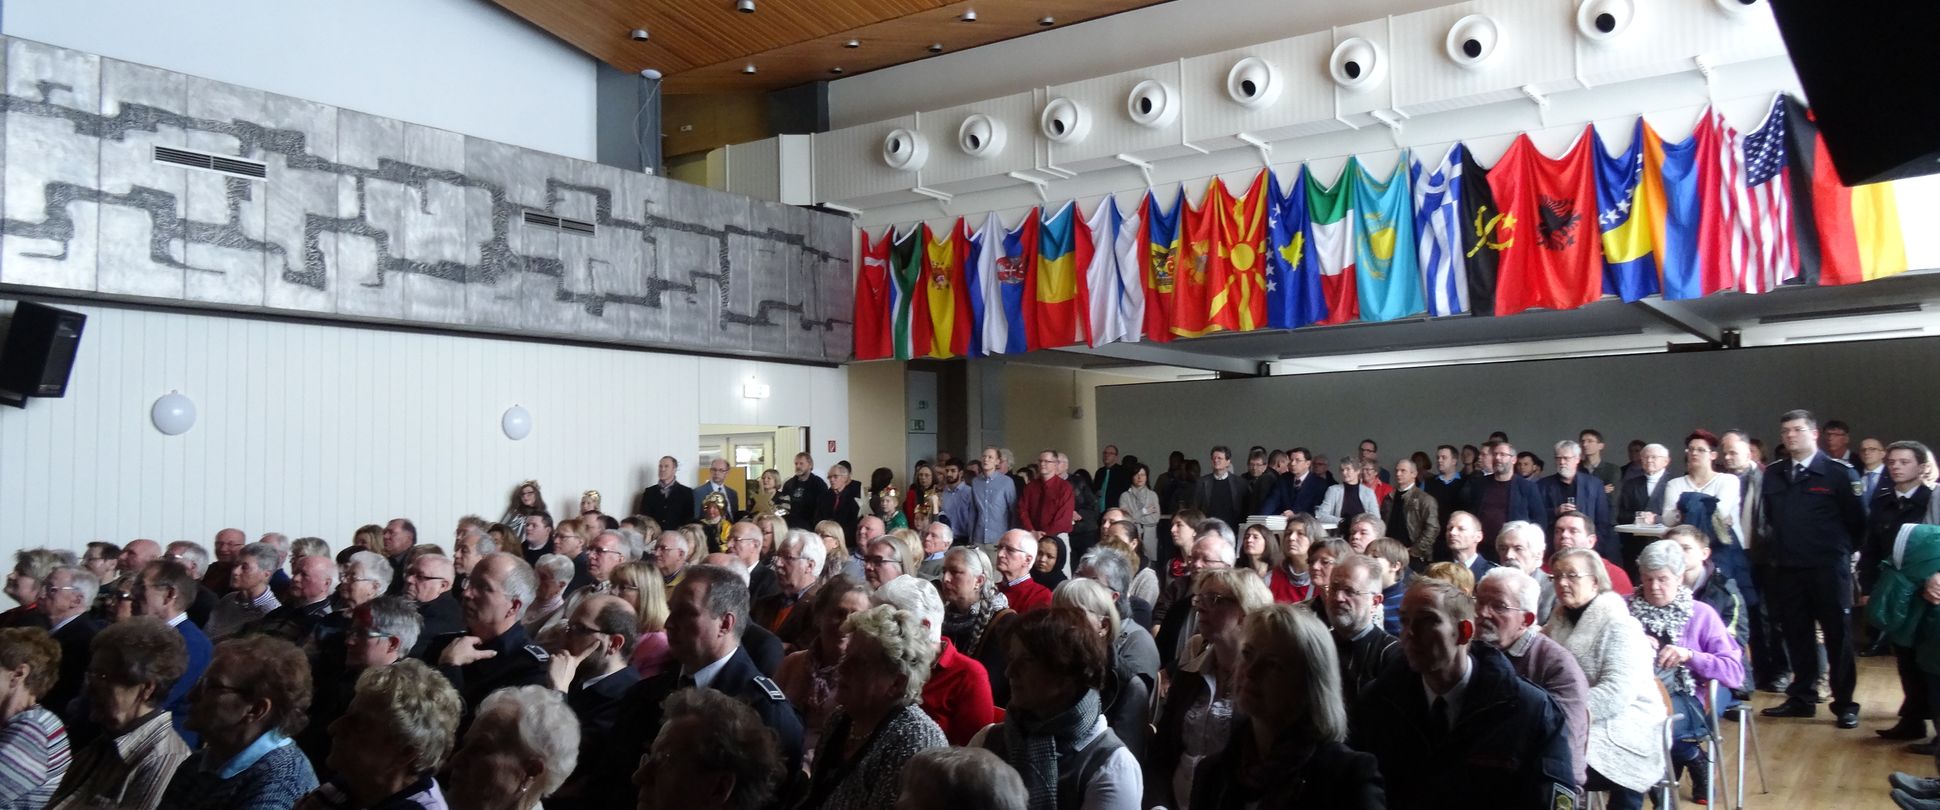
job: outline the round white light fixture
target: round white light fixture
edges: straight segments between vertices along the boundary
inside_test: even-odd
[[[1445,51],[1449,59],[1465,69],[1478,67],[1492,56],[1500,40],[1500,29],[1492,18],[1478,14],[1463,17],[1450,27],[1445,42]]]
[[[940,43],[932,43],[927,50],[931,53],[940,53],[944,50],[944,46]]]
[[[1090,116],[1083,106],[1067,97],[1052,98],[1040,115],[1040,132],[1046,138],[1056,143],[1072,144],[1082,141],[1089,132]]]
[[[1343,41],[1336,47],[1330,57],[1329,72],[1334,82],[1343,89],[1362,90],[1378,86],[1384,78],[1386,70],[1385,57],[1380,47],[1372,41],[1361,37],[1354,37]]]
[[[1226,82],[1227,93],[1233,101],[1247,107],[1264,107],[1276,100],[1282,89],[1281,73],[1275,65],[1259,57],[1247,57],[1237,61],[1229,71]]]
[[[1621,35],[1632,22],[1635,12],[1632,0],[1584,0],[1577,8],[1576,26],[1580,34],[1590,40],[1599,42],[1611,40]]]
[[[960,17],[961,22],[975,22],[978,18],[977,12],[973,9],[968,9]]]
[[[1053,26],[1057,23],[1053,16],[1046,16],[1039,19],[1038,24],[1045,27]]]
[[[855,49],[860,47],[861,45],[860,41],[856,39],[851,39],[844,42],[844,47],[850,49]]]
[[[735,7],[738,12],[745,14],[753,14],[756,9],[755,0],[737,0]]]
[[[649,32],[643,28],[635,28],[630,31],[630,38],[635,41],[647,41],[650,37]]]
[[[1156,128],[1168,126],[1178,117],[1180,102],[1177,90],[1165,82],[1149,79],[1138,82],[1127,97],[1127,113],[1134,123],[1147,127]]]
[[[1002,152],[1006,139],[1006,129],[1003,123],[985,114],[979,113],[966,117],[959,128],[958,139],[960,149],[967,155],[979,158],[986,158],[995,156]]]
[[[888,133],[883,140],[881,155],[883,162],[891,168],[904,171],[919,171],[927,160],[928,146],[925,137],[919,133],[903,128],[897,128]]]
[[[748,75],[752,75],[757,73],[758,69],[756,65],[749,63],[742,68],[742,73]]]
[[[171,436],[183,434],[193,427],[197,419],[197,409],[193,400],[177,391],[172,391],[156,399],[151,407],[151,423],[161,433]]]
[[[519,441],[528,437],[533,427],[531,413],[521,405],[514,404],[504,412],[501,419],[501,429],[506,437],[514,441]]]

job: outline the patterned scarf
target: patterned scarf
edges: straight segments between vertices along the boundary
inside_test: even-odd
[[[1693,596],[1690,588],[1680,586],[1678,593],[1670,603],[1661,607],[1651,605],[1640,593],[1630,601],[1630,611],[1650,636],[1658,640],[1659,644],[1675,644],[1680,638],[1684,628],[1691,618],[1693,607]],[[1687,666],[1678,666],[1667,670],[1658,670],[1657,675],[1672,694],[1694,695],[1696,691],[1695,679]]]
[[[1030,810],[1057,810],[1059,761],[1077,752],[1081,737],[1098,723],[1101,701],[1097,690],[1087,690],[1072,706],[1054,716],[1038,720],[1013,711],[1003,725],[1007,761],[1020,775],[1027,789]]]
[[[943,625],[943,633],[951,639],[958,649],[968,655],[974,655],[978,644],[991,619],[1008,607],[1008,598],[993,588],[986,597],[971,605],[967,611],[960,611],[946,607],[946,614]]]

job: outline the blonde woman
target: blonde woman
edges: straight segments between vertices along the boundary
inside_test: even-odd
[[[630,661],[631,666],[645,679],[661,672],[671,658],[665,626],[669,613],[669,608],[662,578],[652,561],[640,560],[620,565],[609,578],[612,592],[634,607],[640,634]]]
[[[827,550],[823,569],[825,577],[840,574],[848,576],[858,581],[866,580],[864,568],[860,560],[851,555],[848,550],[847,532],[840,524],[832,520],[825,520],[816,524],[814,530],[817,536],[821,538]]]

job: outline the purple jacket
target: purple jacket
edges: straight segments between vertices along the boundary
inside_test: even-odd
[[[1742,688],[1744,680],[1743,651],[1712,607],[1694,599],[1691,618],[1680,633],[1676,646],[1692,651],[1692,655],[1686,665],[1701,686],[1710,681],[1716,681],[1722,686],[1733,689]]]

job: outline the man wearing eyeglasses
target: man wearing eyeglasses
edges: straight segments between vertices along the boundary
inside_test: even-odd
[[[413,647],[423,646],[428,636],[423,632],[422,621],[410,599],[402,595],[376,597],[358,606],[348,616],[342,635],[341,654],[321,656],[313,666],[313,689],[308,722],[296,738],[297,744],[315,762],[325,762],[331,747],[330,724],[347,713],[355,692],[356,681],[365,670],[389,666],[404,658]]]
[[[1566,512],[1556,518],[1553,525],[1556,551],[1582,548],[1598,552],[1595,528],[1581,512]],[[1610,578],[1612,590],[1627,599],[1634,593],[1634,584],[1623,568],[1607,558],[1603,558],[1602,562]]]
[[[302,645],[322,620],[331,614],[334,608],[329,597],[335,589],[338,570],[333,558],[322,555],[310,555],[295,559],[289,592],[289,603],[273,611],[245,631],[265,633]]]
[[[661,532],[653,547],[653,561],[662,578],[665,586],[670,589],[679,584],[683,577],[691,551],[691,544],[687,537],[678,530],[671,529]]]
[[[630,604],[614,595],[597,594],[581,599],[567,619],[559,651],[553,655],[549,671],[552,688],[565,694],[567,704],[579,721],[581,732],[579,765],[569,777],[560,795],[578,796],[584,793],[584,781],[592,775],[609,744],[625,693],[642,679],[628,663],[638,634],[636,614]]]
[[[91,657],[91,642],[102,625],[86,614],[94,598],[98,581],[92,572],[83,567],[61,566],[52,570],[45,579],[39,606],[49,620],[49,632],[61,648],[59,672],[55,683],[40,700],[41,704],[70,723],[84,719],[70,712],[69,703],[80,694]]]
[[[740,514],[740,506],[739,493],[726,484],[732,467],[726,458],[716,458],[709,463],[709,480],[693,490],[694,514],[701,514],[705,499],[711,494],[720,494],[725,502],[723,519],[733,522]]]
[[[1382,615],[1381,561],[1361,554],[1351,554],[1338,561],[1330,576],[1325,600],[1326,616],[1335,642],[1341,674],[1341,686],[1348,705],[1352,707],[1364,689],[1401,656],[1397,639],[1383,630],[1379,620]]]
[[[760,526],[748,520],[735,522],[730,528],[727,549],[750,573],[749,591],[752,603],[758,603],[781,591],[778,576],[773,566],[761,564],[764,539]]]
[[[1589,724],[1587,679],[1573,653],[1535,628],[1540,592],[1538,583],[1518,568],[1506,567],[1500,572],[1492,570],[1478,579],[1475,589],[1477,639],[1504,652],[1517,674],[1547,691],[1565,715],[1571,742],[1576,783],[1581,785],[1587,778],[1586,748]]]
[[[188,618],[197,625],[198,629],[207,627],[220,596],[200,581],[209,565],[209,552],[199,544],[188,541],[177,541],[169,543],[162,558],[182,564],[192,577],[198,580],[193,591],[186,592],[184,597]]]
[[[184,639],[188,665],[161,705],[172,713],[177,733],[192,750],[197,745],[198,735],[186,729],[188,694],[207,668],[212,658],[213,646],[200,627],[190,620],[187,604],[190,597],[201,586],[189,569],[182,562],[164,559],[150,562],[137,579],[133,591],[135,614],[156,618],[175,628]]]
[[[1014,529],[1003,534],[996,549],[996,568],[1001,580],[996,589],[1007,598],[1010,608],[1020,614],[1051,606],[1051,592],[1029,575],[1037,553],[1037,540],[1031,531]]]
[[[423,623],[422,642],[409,652],[415,656],[422,654],[430,639],[462,630],[464,626],[463,609],[452,588],[455,570],[453,561],[449,557],[435,554],[419,554],[407,568],[405,576],[406,595],[415,602]]]

